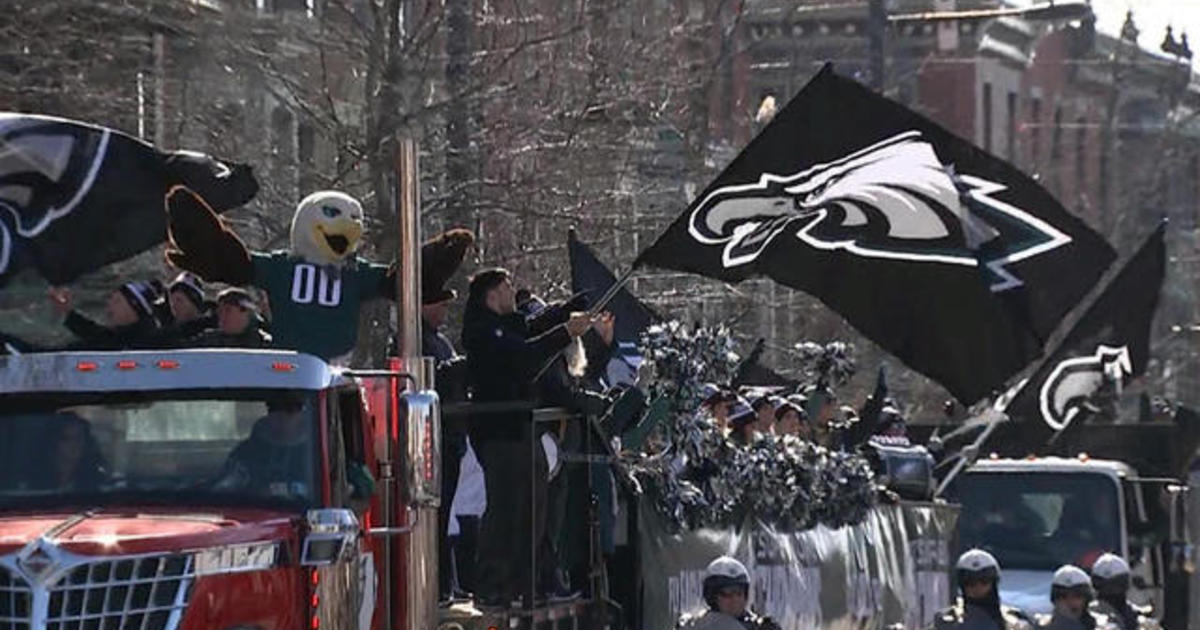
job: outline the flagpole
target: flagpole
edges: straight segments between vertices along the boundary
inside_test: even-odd
[[[988,425],[972,444],[965,447],[960,451],[960,458],[938,487],[934,495],[935,498],[941,496],[955,478],[961,473],[964,468],[977,459],[979,450],[997,426],[1003,422],[1008,420],[1008,416],[1003,411],[996,411],[996,415],[988,421]]]
[[[627,271],[622,274],[610,287],[595,304],[590,307],[588,312],[590,316],[595,317],[616,295],[621,289],[625,287],[632,278],[636,267],[631,266]]]
[[[632,266],[620,276],[601,297],[596,303],[591,306],[587,312],[589,319],[594,319],[602,310],[617,294],[631,279],[637,266]],[[554,354],[538,371],[531,380],[536,382],[565,352],[567,348],[564,347]]]

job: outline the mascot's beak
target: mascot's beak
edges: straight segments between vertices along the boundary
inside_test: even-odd
[[[341,260],[355,252],[363,232],[363,228],[361,222],[343,217],[330,221],[317,223],[314,227],[313,239],[321,249],[325,250],[331,260]]]

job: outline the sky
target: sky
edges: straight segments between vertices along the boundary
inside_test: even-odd
[[[1144,48],[1158,50],[1168,24],[1173,25],[1177,38],[1181,29],[1188,32],[1191,46],[1195,49],[1200,38],[1200,0],[1090,0],[1098,19],[1097,28],[1103,32],[1115,35],[1119,33],[1127,11],[1132,9],[1135,23],[1140,31],[1139,44]],[[1043,0],[1022,0],[1026,4],[1045,1]]]

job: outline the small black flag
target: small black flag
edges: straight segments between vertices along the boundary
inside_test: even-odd
[[[251,201],[259,188],[249,168],[188,151],[161,152],[150,145],[115,130],[59,118],[0,112],[0,287],[22,268],[33,267],[51,284],[65,284],[83,274],[146,250],[166,240],[165,194],[172,185],[183,184],[200,194],[217,210],[227,210]]]
[[[642,358],[638,349],[639,337],[644,330],[660,319],[657,314],[629,292],[626,288],[621,288],[604,309],[614,315],[614,338],[618,345],[618,354],[610,363],[608,371],[610,382],[632,382]],[[568,249],[572,278],[573,293],[586,295],[590,301],[600,299],[616,281],[614,274],[603,264],[589,247],[577,239],[575,232],[571,230],[568,236]]]
[[[1149,359],[1150,331],[1165,271],[1164,223],[1146,241],[1074,326],[1053,354],[1048,357],[1005,407],[1005,411],[1016,420],[1040,419],[1048,429],[1047,436],[1064,428],[1080,413],[1099,410],[1094,396],[1105,389],[1115,397],[1128,382],[1144,373]]]
[[[692,272],[730,282],[763,275],[816,296],[868,337],[912,367],[939,382],[965,404],[1003,388],[1005,381],[1041,354],[1043,343],[1069,310],[1093,287],[1115,256],[1110,246],[1060,205],[1048,192],[1013,166],[990,155],[912,111],[834,73],[828,64],[694,201],[635,263]]]
[[[760,338],[756,342],[751,351],[737,366],[731,385],[735,387],[743,386],[754,387],[794,387],[800,382],[783,376],[761,363],[761,359],[766,347],[766,339]]]

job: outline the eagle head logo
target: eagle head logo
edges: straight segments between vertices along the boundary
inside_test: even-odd
[[[1113,383],[1119,392],[1121,386],[1133,373],[1132,358],[1127,346],[1115,347],[1100,344],[1092,355],[1068,359],[1059,363],[1044,382],[1039,393],[1039,408],[1043,420],[1055,431],[1063,430],[1085,406],[1091,397],[1104,386],[1106,382]]]
[[[14,245],[18,238],[34,238],[57,219],[70,213],[89,192],[105,156],[110,137],[109,130],[81,125],[56,118],[18,114],[0,113],[0,275],[7,270]]]
[[[839,159],[786,175],[763,173],[755,183],[722,186],[708,193],[690,214],[689,234],[700,243],[723,247],[722,262],[728,268],[753,263],[773,240],[785,234],[819,250],[842,250],[858,256],[969,266],[985,266],[992,274],[992,291],[1000,291],[1022,285],[1004,266],[1070,242],[1070,236],[991,195],[1007,187],[969,174],[959,174],[939,160],[933,146],[917,131],[907,131]]]

